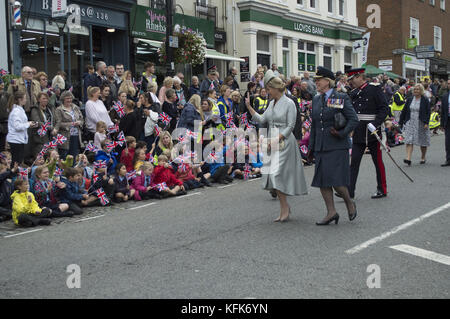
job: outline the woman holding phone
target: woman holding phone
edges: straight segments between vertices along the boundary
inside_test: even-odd
[[[6,139],[10,146],[12,155],[12,162],[15,163],[22,164],[24,160],[25,149],[25,145],[28,144],[28,128],[34,128],[38,126],[37,122],[29,121],[24,108],[27,96],[24,91],[16,91],[10,98],[8,105],[8,110],[10,111],[8,119],[8,133]]]

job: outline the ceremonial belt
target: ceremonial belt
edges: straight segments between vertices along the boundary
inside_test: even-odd
[[[366,114],[358,114],[358,117],[360,121],[372,121],[376,119],[376,115]]]

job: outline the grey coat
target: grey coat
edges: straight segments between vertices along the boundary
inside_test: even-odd
[[[56,109],[55,114],[55,128],[58,133],[64,135],[68,140],[62,145],[58,147],[65,150],[69,150],[70,135],[70,128],[72,125],[72,117],[65,111],[63,106],[61,106]],[[81,133],[83,126],[84,120],[81,112],[78,106],[72,103],[72,108],[75,114],[75,120],[82,122],[78,128],[78,134],[80,145],[83,148]]]
[[[343,100],[344,105],[343,109],[332,108],[322,104],[322,95],[314,96],[312,104],[312,120],[309,149],[318,152],[326,151],[350,149],[351,147],[349,139],[349,134],[358,126],[359,122],[358,118],[351,101],[347,94],[337,92],[334,89],[329,99],[339,99]],[[333,136],[330,132],[331,128],[334,127],[334,117],[337,112],[341,112],[347,120],[347,124],[345,128],[339,131],[340,138]]]
[[[252,119],[261,124],[267,124],[268,130],[268,137],[278,138],[278,134],[282,134],[285,138],[285,146],[280,150],[273,150],[269,155],[264,155],[263,178],[263,188],[269,190],[278,190],[285,194],[290,196],[307,194],[307,188],[299,148],[293,132],[297,118],[297,114],[295,105],[293,101],[284,95],[283,95],[274,107],[274,100],[271,101],[266,111],[262,115],[255,113]]]

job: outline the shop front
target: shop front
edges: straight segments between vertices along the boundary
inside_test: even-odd
[[[52,18],[51,0],[22,0],[24,26],[21,30],[15,31],[14,72],[19,75],[21,67],[25,65],[34,67],[39,71],[45,71],[51,80],[60,69],[67,73],[67,80],[74,89],[74,93],[81,95],[81,81],[87,65],[94,65],[98,61],[103,60],[108,65],[124,64],[125,69],[129,68],[130,61],[129,38],[128,31],[130,6],[136,1],[130,0],[116,1],[112,4],[94,0],[86,1],[68,1],[68,7],[72,4],[79,6],[79,10],[69,12],[66,17]],[[81,28],[69,29],[67,25],[67,19],[72,14],[81,16]]]
[[[445,60],[441,59],[432,59],[430,65],[430,72],[432,77],[440,79],[447,80],[450,78],[450,61]]]
[[[335,71],[340,71],[344,72],[350,68],[358,66],[359,56],[353,53],[353,41],[361,36],[365,30],[357,26],[343,23],[336,23],[325,20],[313,19],[303,15],[285,12],[273,7],[259,5],[252,2],[245,2],[241,5],[237,4],[240,9],[240,23],[237,30],[243,34],[238,45],[240,56],[249,57],[250,76],[254,74],[258,64],[270,68],[272,64],[276,64],[280,71],[287,77],[302,75],[306,70],[314,74],[318,66],[324,66]],[[243,76],[243,78],[249,78],[249,76]]]
[[[160,61],[158,52],[166,36],[166,16],[164,11],[150,8],[143,6],[135,5],[132,10],[130,22],[130,28],[135,56],[133,62],[134,70],[137,75],[142,74],[145,62],[153,62],[156,66],[156,74],[158,78],[158,83],[161,83],[166,73],[166,67]],[[183,72],[187,81],[193,75],[204,75],[208,67],[216,63],[214,61],[240,61],[242,60],[224,54],[219,51],[226,41],[226,32],[216,31],[214,22],[207,20],[176,13],[174,16],[174,31],[190,30],[204,38],[206,43],[206,59],[204,64],[193,67],[188,64],[180,64],[175,66],[176,72]]]
[[[417,57],[413,55],[409,55],[405,54],[403,57],[403,64],[404,72],[403,76],[408,79],[416,81],[416,82],[421,81],[422,78],[430,75],[430,60],[426,59],[417,59]]]

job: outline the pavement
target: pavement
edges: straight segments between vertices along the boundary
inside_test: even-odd
[[[10,222],[0,223],[0,298],[220,298],[326,298],[423,298],[450,298],[450,168],[440,167],[444,160],[444,138],[443,134],[433,137],[426,165],[420,165],[420,151],[415,149],[411,168],[402,163],[406,150],[403,145],[392,149],[392,155],[413,179],[410,183],[384,154],[388,179],[388,197],[376,200],[369,198],[376,190],[375,170],[370,155],[364,156],[356,191],[358,218],[350,223],[343,201],[336,198],[337,208],[341,218],[339,224],[321,228],[314,224],[326,215],[325,206],[318,189],[309,188],[309,195],[288,198],[292,209],[291,220],[286,223],[272,223],[279,213],[279,203],[261,188],[261,180],[237,181],[230,185],[221,185],[192,191],[185,196],[157,201],[130,202],[106,208],[90,208],[85,214],[71,218],[57,219],[51,225],[30,229],[16,227]],[[73,273],[67,271],[69,265],[79,265],[79,281],[73,281]],[[306,183],[311,184],[314,171],[313,167],[305,167]],[[67,287],[79,282],[80,288]]]

